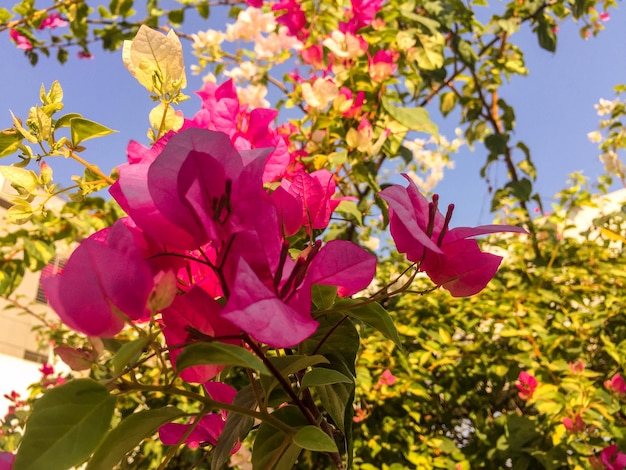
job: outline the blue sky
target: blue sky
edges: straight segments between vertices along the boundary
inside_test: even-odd
[[[597,157],[597,145],[587,141],[587,133],[597,128],[598,118],[593,106],[601,98],[613,99],[612,86],[626,81],[626,59],[622,47],[626,42],[626,12],[615,9],[611,11],[611,19],[598,37],[583,41],[578,34],[579,26],[570,21],[560,27],[557,52],[553,54],[540,49],[534,36],[526,30],[512,37],[526,54],[526,65],[530,72],[527,77],[516,77],[502,91],[501,95],[516,111],[516,129],[514,138],[522,140],[530,147],[539,175],[536,187],[546,202],[563,187],[569,173],[580,170],[593,179],[602,173],[602,166]],[[88,149],[83,155],[86,159],[97,164],[107,172],[126,160],[125,147],[131,138],[147,144],[148,113],[153,105],[146,92],[124,68],[120,51],[113,53],[102,52],[94,45],[94,60],[78,60],[74,50],[67,64],[61,66],[55,60],[42,57],[36,67],[30,66],[23,53],[15,48],[6,34],[0,35],[0,61],[3,69],[0,75],[0,128],[12,126],[9,110],[22,117],[26,117],[29,107],[38,104],[39,89],[42,83],[47,87],[56,79],[60,81],[65,93],[65,112],[75,112],[120,131],[115,135],[86,142]],[[485,182],[479,177],[479,169],[484,164],[486,153],[479,144],[473,152],[464,146],[455,158],[456,170],[449,170],[437,189],[443,204],[454,202],[456,207],[453,225],[473,225],[492,221],[489,211],[490,199]],[[83,173],[81,168],[51,161],[56,176],[67,180],[70,174]],[[450,119],[437,121],[442,133],[452,138],[457,123]],[[223,28],[224,22],[215,18],[207,23],[193,22],[198,29]],[[199,101],[193,96],[182,107],[186,115],[192,115],[199,107]],[[200,79],[188,73],[188,94],[200,87]],[[493,183],[503,182],[504,167],[495,167],[491,174]],[[192,45],[185,41],[182,46],[188,51]],[[12,163],[9,156],[2,164]],[[195,32],[187,25],[185,32]]]

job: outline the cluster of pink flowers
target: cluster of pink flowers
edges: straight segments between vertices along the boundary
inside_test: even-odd
[[[115,336],[128,321],[141,322],[157,314],[174,365],[182,346],[206,337],[240,346],[253,341],[278,348],[293,347],[315,333],[319,323],[311,316],[312,285],[336,286],[338,296],[350,296],[367,287],[375,274],[376,257],[350,241],[334,240],[324,243],[314,239],[314,230],[325,230],[336,207],[343,198],[337,197],[334,177],[328,170],[306,171],[289,147],[284,136],[270,125],[277,113],[267,109],[250,109],[240,104],[232,81],[218,87],[208,82],[199,93],[203,108],[177,132],[170,132],[149,148],[132,141],[128,148],[128,163],[119,167],[119,178],[109,191],[128,216],[83,241],[69,259],[62,273],[42,280],[49,302],[67,326],[91,336]],[[459,297],[479,292],[494,274],[501,258],[481,252],[472,236],[499,231],[523,231],[514,227],[487,226],[474,229],[448,229],[449,215],[445,218],[411,186],[391,186],[380,195],[390,204],[392,234],[399,248],[437,283]],[[185,381],[204,384],[208,395],[224,403],[232,402],[235,392],[230,386],[212,381],[222,367],[210,365],[190,367],[180,374]],[[224,426],[225,413],[205,415],[187,438],[187,443],[214,442]],[[169,424],[161,429],[162,442],[177,442],[186,431],[188,425]],[[288,237],[300,233],[311,240],[294,259]],[[392,385],[396,378],[386,370],[380,384]]]
[[[39,30],[49,29],[53,29],[67,26],[67,21],[62,18],[58,13],[54,13],[45,17],[39,25]],[[10,37],[15,43],[18,49],[26,51],[33,49],[33,44],[28,38],[16,29],[11,29],[9,33]]]

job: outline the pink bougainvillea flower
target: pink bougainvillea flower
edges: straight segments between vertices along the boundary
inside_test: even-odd
[[[602,22],[608,22],[610,19],[610,14],[608,11],[604,11],[599,14],[599,17]]]
[[[298,260],[294,262],[288,258],[286,245],[281,258],[282,264],[272,270],[273,277],[258,274],[269,270],[254,269],[243,259],[239,259],[236,269],[231,275],[232,281],[237,288],[232,291],[221,315],[230,321],[259,341],[275,347],[290,347],[299,343],[310,336],[316,331],[318,324],[311,316],[311,287],[315,284],[337,286],[339,296],[350,296],[366,287],[374,276],[376,267],[376,257],[349,241],[333,240],[322,247],[316,244],[303,252]]]
[[[379,50],[374,56],[369,58],[368,65],[369,74],[374,82],[381,83],[393,75],[397,69],[396,60],[397,62],[397,52],[395,55],[392,51],[384,50]]]
[[[523,400],[529,400],[533,395],[538,385],[538,382],[536,378],[525,371],[521,371],[519,375],[518,380],[515,385],[519,389],[518,396]]]
[[[147,303],[154,286],[153,274],[135,245],[131,234],[120,219],[109,229],[104,229],[83,241],[70,257],[61,274],[48,277],[42,280],[43,289],[52,307],[66,325],[75,330],[91,336],[113,337],[124,327],[125,319],[137,320],[145,318],[149,315]]]
[[[16,30],[14,29],[10,29],[9,34],[10,38],[14,41],[18,49],[26,51],[33,49],[33,45],[28,38]]]
[[[53,375],[55,371],[53,366],[47,363],[45,363],[38,369],[40,373],[41,372],[44,377],[48,376],[49,375]]]
[[[263,5],[263,0],[246,0],[246,4],[249,6],[256,8],[261,8]]]
[[[563,418],[563,424],[568,431],[575,434],[581,432],[585,430],[585,424],[580,414],[576,414],[573,418],[567,417]]]
[[[283,13],[276,17],[276,22],[287,27],[289,34],[304,42],[310,33],[305,29],[306,23],[306,17],[299,1],[297,0],[281,0],[272,5],[272,11],[279,11]]]
[[[382,191],[379,195],[389,204],[390,230],[398,251],[406,254],[408,260],[418,263],[420,271],[424,271],[435,284],[442,286],[456,297],[467,297],[480,292],[494,276],[500,264],[502,257],[481,251],[474,237],[491,233],[504,232],[527,233],[523,228],[506,225],[486,225],[473,228],[461,227],[452,229],[448,227],[454,206],[450,205],[445,218],[437,208],[438,196],[433,196],[433,202],[429,203],[419,192],[415,184],[407,175],[402,175],[410,182],[407,188],[395,184]]]
[[[58,13],[53,13],[44,18],[39,27],[40,30],[47,29],[53,29],[67,26],[68,22],[62,18]]]
[[[15,459],[15,454],[10,453],[6,452],[0,452],[0,470],[10,470],[13,468],[13,464]]]
[[[254,212],[254,204],[268,197],[262,187],[261,174],[269,149],[257,149],[238,152],[226,134],[197,128],[188,128],[167,138],[158,150],[144,152],[143,156],[119,168],[120,177],[109,191],[132,218],[138,227],[153,239],[172,247],[185,250],[193,250],[212,241],[218,247],[227,233],[226,225],[237,221],[238,206],[244,207],[250,214]],[[244,171],[255,174],[242,181]],[[250,179],[258,178],[258,184],[250,184]],[[249,165],[259,158],[261,164]]]
[[[346,13],[350,20],[339,24],[339,27],[342,32],[347,32],[356,33],[358,30],[371,24],[378,11],[382,8],[383,0],[351,0],[351,9],[346,12]]]
[[[626,466],[626,454],[619,452],[617,445],[614,444],[602,450],[600,457],[602,464],[603,462],[605,470],[623,470]]]
[[[161,324],[166,341],[169,347],[170,359],[174,365],[182,346],[202,339],[195,338],[191,332],[190,327],[201,334],[212,337],[234,337],[239,334],[239,329],[226,320],[219,316],[223,307],[200,287],[197,285],[185,294],[177,296],[173,303],[167,308],[162,311],[162,320]],[[204,383],[216,376],[224,367],[217,365],[201,365],[188,368],[181,372],[180,376],[184,380],[191,383]],[[236,338],[223,341],[235,344],[240,342]]]
[[[583,361],[579,359],[574,362],[572,362],[568,363],[571,372],[576,375],[581,374],[585,369],[585,365]]]
[[[379,380],[379,384],[389,386],[393,385],[397,380],[397,377],[394,376],[389,369],[385,369],[385,370],[382,374]]]
[[[279,180],[294,162],[295,156],[291,155],[288,149],[288,136],[284,136],[271,126],[277,114],[275,110],[259,108],[248,111],[247,106],[241,104],[233,80],[229,80],[218,87],[215,83],[207,82],[197,94],[202,100],[202,109],[194,115],[193,119],[186,122],[184,127],[198,127],[222,132],[228,135],[235,148],[240,151],[244,150],[266,148],[272,149],[267,159],[263,175],[263,182],[271,182]]]
[[[304,63],[311,65],[318,69],[324,69],[325,65],[323,59],[323,49],[320,44],[316,44],[302,49],[300,52],[300,55]]]
[[[619,374],[615,374],[612,379],[604,382],[604,385],[607,389],[619,394],[626,394],[626,384],[624,378]]]
[[[83,51],[78,51],[77,53],[77,57],[82,60],[93,60],[94,58],[94,57],[91,53]]]
[[[220,435],[223,431],[228,413],[224,410],[219,411],[221,412],[204,415],[198,423],[183,424],[173,423],[169,423],[164,425],[159,428],[159,437],[163,444],[170,446],[185,443],[191,448],[196,448],[202,445],[207,444],[216,445]],[[232,403],[237,392],[235,389],[226,384],[219,382],[208,382],[204,385],[208,395],[215,401],[228,404]],[[189,427],[193,425],[195,427],[190,434],[185,437]],[[238,443],[230,453],[236,452],[240,445]]]
[[[327,227],[332,213],[344,198],[332,199],[336,189],[336,184],[332,174],[326,168],[310,173],[303,170],[282,181],[281,187],[298,202],[300,209],[298,214],[291,211],[282,214],[283,219],[294,216],[294,220],[283,220],[284,225],[291,227],[305,227],[308,234],[313,229],[323,229]],[[296,232],[290,231],[285,235],[291,235]]]

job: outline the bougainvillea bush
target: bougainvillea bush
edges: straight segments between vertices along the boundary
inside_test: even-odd
[[[24,271],[47,267],[65,242],[79,240],[62,269],[42,278],[43,290],[60,323],[45,320],[45,334],[76,376],[61,376],[46,367],[30,401],[8,394],[15,406],[3,421],[1,464],[10,469],[62,469],[84,464],[88,468],[222,468],[227,465],[258,468],[469,468],[473,467],[556,468],[569,465],[620,468],[623,379],[619,349],[623,335],[619,308],[621,229],[612,218],[601,233],[612,241],[575,242],[564,236],[569,213],[534,219],[530,205],[543,212],[542,200],[533,191],[535,171],[527,146],[513,141],[514,113],[497,91],[511,74],[525,74],[522,51],[507,39],[524,23],[536,31],[541,47],[555,51],[557,23],[571,16],[582,21],[583,36],[599,31],[611,5],[514,2],[483,25],[474,18],[472,5],[384,1],[314,2],[294,0],[227,5],[232,19],[223,30],[209,29],[190,36],[176,32],[192,9],[206,20],[217,3],[186,1],[168,11],[149,0],[144,21],[132,21],[134,1],[116,1],[92,10],[84,0],[68,0],[39,10],[28,0],[0,13],[11,41],[34,63],[54,48],[61,63],[68,60],[68,49],[78,45],[80,59],[91,57],[95,41],[109,51],[122,47],[121,61],[156,103],[149,115],[148,142],[130,141],[125,161],[108,175],[85,158],[90,139],[108,136],[113,130],[75,112],[63,113],[63,89],[58,81],[41,89],[40,102],[0,134],[0,156],[17,156],[18,162],[0,169],[13,188],[9,220],[24,227],[4,236],[2,290],[9,300]],[[488,155],[483,172],[496,160],[505,163],[509,180],[494,191],[493,210],[501,210],[501,224],[458,228],[453,204],[441,208],[438,194],[427,194],[449,164],[450,156],[462,143],[483,143]],[[180,110],[187,79],[180,36],[191,39],[198,63],[191,71],[209,74],[196,95],[196,111],[185,116]],[[462,138],[448,143],[424,108],[436,98],[440,114],[460,116]],[[53,180],[54,157],[62,157],[85,167],[69,186]],[[58,213],[49,207],[50,198],[65,194],[72,200]],[[579,317],[602,304],[605,312],[588,325]],[[562,207],[584,200],[572,189],[562,197]],[[277,90],[276,110],[269,107],[269,85]],[[293,107],[298,117],[283,120],[279,110]],[[91,193],[106,189],[111,199],[106,203]],[[602,294],[586,295],[598,285],[607,286]],[[590,271],[573,270],[583,258]],[[504,259],[507,268],[491,283]],[[386,178],[396,168],[402,176]]]

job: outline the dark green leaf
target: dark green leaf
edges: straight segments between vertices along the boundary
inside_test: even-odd
[[[129,364],[133,365],[144,349],[152,339],[151,337],[140,337],[138,339],[125,343],[116,353],[111,362],[115,373],[120,373]]]
[[[302,448],[318,452],[337,452],[337,446],[331,437],[322,430],[315,426],[309,425],[298,429],[293,438],[294,443]]]
[[[248,434],[254,423],[253,418],[240,414],[229,412],[227,417],[225,426],[220,435],[211,460],[211,470],[219,470],[229,459],[233,448],[238,441],[242,440]],[[251,384],[249,384],[240,390],[233,401],[233,405],[248,409],[255,409],[257,406],[257,399]]]
[[[153,435],[159,427],[186,414],[176,407],[167,406],[162,408],[142,411],[129,415],[116,427],[108,433],[96,449],[87,466],[87,470],[110,470],[131,451],[145,439]]]
[[[314,284],[311,289],[312,293],[312,300],[315,306],[320,310],[324,310],[332,307],[337,295],[337,287],[328,285]]]
[[[394,323],[389,314],[379,303],[375,302],[363,303],[368,299],[339,299],[333,307],[338,308],[346,307],[345,314],[374,328],[381,333],[387,338],[393,341],[398,347],[402,348],[403,346]],[[357,304],[357,307],[347,308]]]
[[[197,343],[189,345],[182,350],[176,361],[176,368],[179,373],[186,368],[198,365],[219,365],[238,366],[248,368],[259,371],[263,374],[270,374],[261,360],[248,351],[238,346],[216,342],[210,343]]]
[[[319,367],[320,368],[315,368],[306,373],[302,381],[301,386],[305,388],[313,386],[334,384],[337,383],[346,383],[353,384],[354,380],[336,370]]]
[[[196,9],[198,13],[203,19],[207,19],[209,18],[210,10],[208,2],[206,3],[197,4]]]
[[[254,469],[266,470],[291,470],[299,455],[302,449],[301,447],[293,443],[293,436],[289,435],[265,422],[260,425],[256,436],[252,454],[252,463]],[[306,419],[295,406],[285,406],[275,411],[272,416],[291,426],[296,427],[305,426],[309,424]]]
[[[13,468],[15,470],[64,470],[80,464],[89,456],[108,429],[113,415],[115,400],[104,386],[88,379],[72,380],[63,385],[48,390],[43,397],[36,401],[17,454]]]

